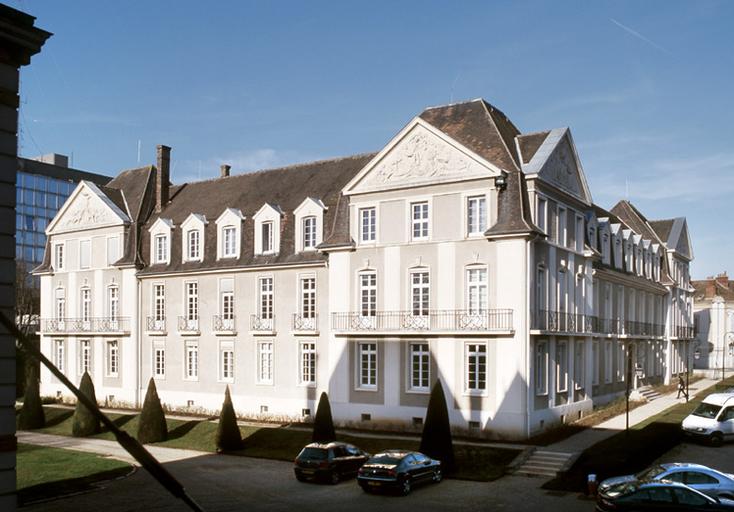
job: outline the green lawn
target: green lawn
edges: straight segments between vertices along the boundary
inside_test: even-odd
[[[649,466],[652,462],[684,440],[680,426],[683,419],[691,413],[705,397],[712,393],[722,391],[734,386],[734,376],[724,381],[700,392],[687,403],[678,404],[630,428],[629,434],[623,431],[594,445],[585,451],[568,471],[542,486],[547,489],[571,491],[585,491],[587,474],[596,474],[599,480],[613,476],[635,473]]]
[[[282,427],[278,428],[241,426],[240,430],[244,440],[243,449],[232,454],[288,461],[292,461],[303,447],[311,441],[311,432]],[[503,475],[506,467],[519,452],[511,449],[454,445],[458,470],[453,476],[457,478],[486,481],[493,480]],[[212,452],[216,452],[215,439],[217,424],[205,419],[188,421],[171,419],[167,419],[169,440],[154,445]],[[377,438],[366,438],[339,434],[338,440],[354,444],[371,453],[393,448],[418,449],[419,439],[407,441],[393,439],[387,435]],[[37,432],[70,436],[73,410],[50,407],[45,407],[47,426]],[[112,413],[107,416],[119,427],[134,437],[137,433],[138,415]],[[105,439],[114,439],[113,434],[107,430],[93,437]]]
[[[37,500],[65,493],[73,492],[88,488],[91,483],[109,479],[124,475],[131,471],[131,466],[127,463],[84,452],[56,448],[19,444],[17,454],[17,487],[21,504],[31,499]]]

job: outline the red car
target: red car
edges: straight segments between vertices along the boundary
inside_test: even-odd
[[[355,476],[360,468],[369,458],[369,454],[350,444],[339,442],[332,442],[326,444],[312,443],[303,448],[294,461],[294,470],[296,478],[300,481],[313,480],[326,481],[334,485],[343,479]]]

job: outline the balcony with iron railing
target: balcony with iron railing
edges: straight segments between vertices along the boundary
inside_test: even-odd
[[[371,314],[364,314],[357,312],[332,313],[332,328],[337,334],[398,333],[470,333],[483,334],[487,333],[510,334],[514,331],[512,309],[494,309],[474,312],[466,310],[430,310],[417,315],[412,311],[376,311]]]
[[[676,326],[674,329],[674,335],[679,339],[693,339],[695,336],[695,331],[693,326]]]
[[[293,332],[296,334],[318,334],[318,315],[315,313],[311,313],[307,315],[296,313],[292,315],[292,323],[291,327]]]
[[[212,327],[215,334],[220,335],[232,335],[236,334],[236,317],[233,315],[214,315]]]
[[[533,329],[545,332],[579,334],[607,334],[652,337],[660,337],[665,335],[665,325],[634,321],[624,321],[619,318],[601,318],[592,315],[546,310],[540,310],[533,317]]]
[[[130,317],[90,317],[88,318],[64,318],[42,319],[41,324],[41,332],[45,334],[73,334],[77,333],[98,334],[130,334]]]
[[[251,315],[250,328],[250,333],[257,335],[275,335],[275,316],[273,315],[268,316],[258,315]]]
[[[155,335],[164,335],[166,332],[166,322],[165,317],[148,316],[146,320],[146,330],[148,334]]]
[[[199,318],[189,318],[186,316],[178,316],[178,330],[180,334],[185,335],[196,335],[200,334]]]

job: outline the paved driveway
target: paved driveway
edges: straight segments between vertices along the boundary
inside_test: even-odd
[[[323,512],[353,510],[405,511],[410,509],[443,511],[450,510],[474,511],[507,510],[533,510],[591,511],[594,507],[592,502],[571,494],[558,496],[539,489],[543,480],[511,476],[489,483],[446,480],[440,484],[416,488],[408,497],[388,496],[365,494],[353,480],[343,482],[335,486],[297,482],[292,473],[292,465],[285,462],[238,457],[207,455],[200,457],[168,463],[166,467],[183,482],[190,494],[208,511],[251,510],[291,510]],[[24,511],[32,512],[50,510],[62,512],[99,511],[107,512],[130,511],[171,511],[188,510],[166,492],[142,470],[138,470],[133,476],[110,483],[103,489],[46,503],[23,507]]]

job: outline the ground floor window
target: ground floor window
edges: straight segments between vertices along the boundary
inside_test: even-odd
[[[605,341],[604,350],[604,371],[605,383],[609,383],[613,382],[613,378],[612,373],[613,368],[612,341]]]
[[[581,389],[585,387],[585,342],[580,340],[575,342],[574,357],[574,375],[575,389]]]
[[[198,342],[186,342],[185,351],[185,375],[186,379],[194,380],[198,379],[199,356],[198,347]]]
[[[262,384],[273,384],[273,341],[260,341],[258,344],[258,382]]]
[[[64,340],[54,340],[54,364],[62,374],[65,370],[65,351]]]
[[[301,384],[314,384],[316,379],[316,346],[314,342],[300,342],[300,362],[301,360],[299,380]]]
[[[568,346],[566,341],[558,341],[556,344],[556,372],[557,392],[562,393],[568,391]]]
[[[165,348],[162,346],[156,346],[153,353],[154,377],[159,378],[165,378]]]
[[[375,389],[377,386],[377,343],[358,343],[358,387],[366,389]]]
[[[106,346],[106,359],[107,377],[118,377],[119,355],[118,341],[107,341]]]
[[[227,382],[232,382],[234,379],[234,350],[232,342],[220,344],[220,380]]]
[[[620,382],[624,382],[625,378],[626,368],[626,355],[625,344],[622,342],[618,342],[617,349],[617,380]]]
[[[593,385],[598,385],[600,381],[600,358],[599,341],[595,339],[592,343],[592,348],[593,370]]]
[[[482,392],[486,390],[487,367],[487,346],[483,343],[469,343],[465,345],[465,389],[470,392]]]
[[[544,340],[542,341],[537,341],[535,351],[535,389],[537,395],[546,395],[548,392],[548,342]]]
[[[91,342],[88,340],[82,340],[79,345],[80,349],[79,354],[79,369],[82,374],[86,372],[91,374],[92,369],[91,364]]]
[[[409,348],[409,363],[410,367],[409,388],[413,391],[429,391],[430,381],[430,352],[428,343],[410,343]]]

